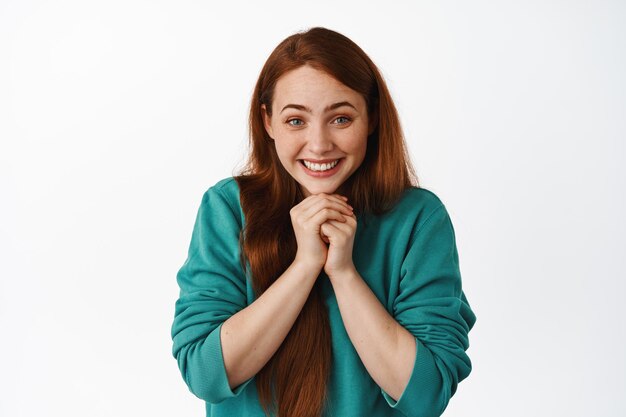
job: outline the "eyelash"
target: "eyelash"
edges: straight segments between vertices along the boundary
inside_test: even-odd
[[[302,119],[297,118],[293,118],[288,120],[287,119],[286,123],[293,127],[297,127],[302,126],[301,124],[295,125],[290,122],[295,121],[302,121]],[[351,120],[349,117],[345,116],[339,116],[334,120],[341,119],[346,119],[346,122],[339,124],[346,124],[350,122]]]
[[[342,119],[340,118],[346,119],[346,122],[342,124],[345,124],[351,121],[352,120],[348,117],[344,116],[340,116],[336,118],[338,119]]]
[[[291,122],[295,121],[299,121],[302,122],[302,120],[301,119],[293,118],[295,119],[291,119],[287,120],[287,124],[293,127],[297,127],[301,126],[300,124],[296,125],[292,124]]]

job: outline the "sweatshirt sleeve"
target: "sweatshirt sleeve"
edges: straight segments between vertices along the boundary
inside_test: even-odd
[[[180,288],[180,295],[175,304],[175,315],[171,330],[173,345],[172,353],[176,359],[183,378],[191,392],[198,397],[210,403],[218,403],[224,400],[238,395],[252,379],[247,380],[233,390],[229,386],[221,349],[220,332],[222,323],[246,306],[246,291],[245,276],[239,260],[239,233],[241,229],[241,221],[218,186],[214,186],[205,192],[196,219],[186,261],[177,273],[177,282]]]
[[[411,376],[407,385],[397,402],[384,391],[383,395],[389,404],[409,417],[436,417],[443,413],[459,382],[467,377],[471,371],[471,362],[466,352],[469,346],[468,333],[475,323],[476,319],[462,290],[458,257],[453,226],[445,206],[440,205],[423,221],[412,237],[401,268],[400,290],[393,307],[395,319],[415,337],[417,351]]]

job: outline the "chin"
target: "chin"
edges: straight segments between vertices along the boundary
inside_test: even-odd
[[[323,193],[328,194],[332,194],[336,192],[336,191],[339,187],[333,185],[325,186],[318,185],[316,186],[308,186],[304,184],[300,184],[305,194],[315,195]]]

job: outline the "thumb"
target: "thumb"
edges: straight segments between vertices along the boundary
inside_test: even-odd
[[[327,244],[329,244],[330,243],[328,238],[326,234],[324,233],[325,225],[326,224],[322,224],[320,230],[320,236],[323,241]]]

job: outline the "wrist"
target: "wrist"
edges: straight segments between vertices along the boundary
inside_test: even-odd
[[[301,258],[296,255],[296,256],[290,267],[296,271],[297,271],[298,275],[306,277],[317,278],[323,267],[323,264],[319,266],[319,263],[313,262],[309,260]]]
[[[333,286],[346,284],[349,285],[356,280],[361,278],[360,275],[356,269],[353,264],[351,266],[341,270],[329,271],[325,271],[327,274]]]

